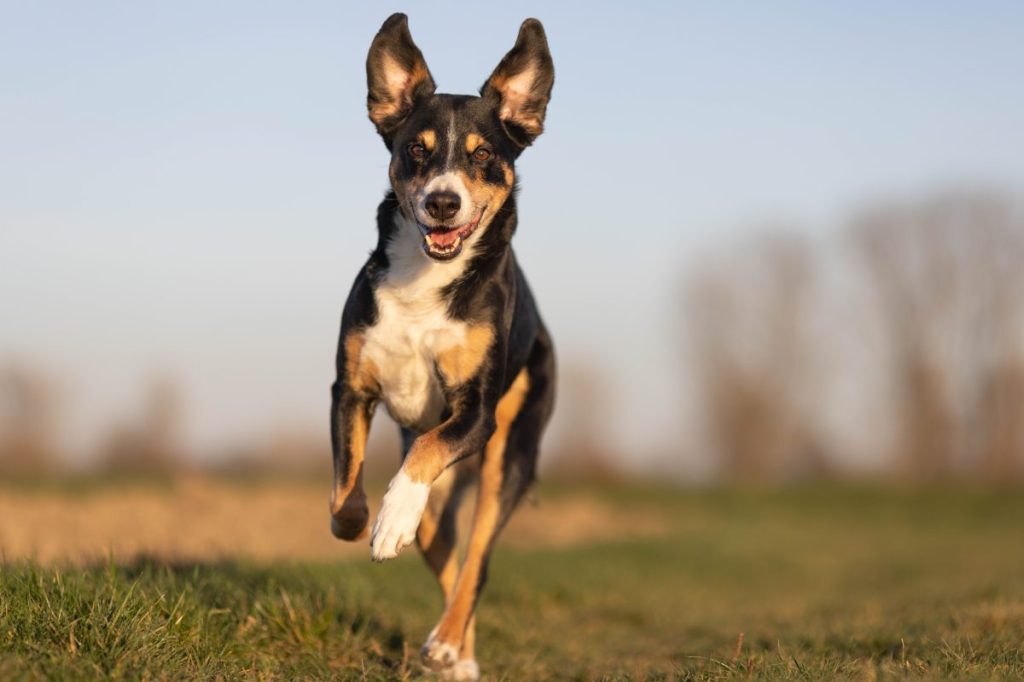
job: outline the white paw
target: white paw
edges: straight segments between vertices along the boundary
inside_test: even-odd
[[[378,562],[396,557],[401,549],[413,542],[430,492],[430,484],[413,481],[402,469],[392,480],[383,498],[381,508],[372,530],[371,547],[371,557]]]
[[[452,680],[459,682],[475,682],[480,679],[480,671],[477,662],[473,659],[460,659],[453,666],[443,671],[441,675],[443,679]]]
[[[436,671],[447,671],[453,669],[457,662],[459,651],[458,647],[448,643],[438,641],[433,631],[421,650],[421,656],[425,665]]]

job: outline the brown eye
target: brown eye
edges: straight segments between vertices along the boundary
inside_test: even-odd
[[[474,151],[472,155],[473,159],[479,162],[484,162],[490,159],[492,155],[491,151],[483,147],[479,147]]]
[[[409,153],[415,160],[420,161],[426,158],[427,151],[424,145],[420,143],[411,143],[408,148]]]

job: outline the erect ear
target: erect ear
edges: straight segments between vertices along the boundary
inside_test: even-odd
[[[417,99],[431,95],[436,87],[422,54],[413,41],[409,30],[406,14],[394,13],[384,22],[371,44],[366,63],[368,91],[367,104],[370,119],[390,147],[392,135],[408,115]]]
[[[554,80],[554,69],[543,26],[538,19],[529,18],[521,25],[515,45],[505,56],[480,91],[483,97],[495,99],[499,117],[505,125],[506,131],[523,147],[528,146],[543,130],[544,117]]]

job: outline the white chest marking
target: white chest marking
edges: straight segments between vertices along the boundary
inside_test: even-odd
[[[446,304],[441,297],[441,290],[461,275],[465,267],[465,258],[458,258],[451,262],[437,262],[425,255],[420,245],[421,237],[417,228],[400,218],[396,222],[396,233],[387,249],[390,265],[386,278],[378,284],[375,293],[378,316],[376,324],[366,331],[361,357],[373,363],[384,403],[392,417],[402,425],[424,431],[439,424],[445,402],[435,367],[437,354],[463,344],[467,339],[468,324],[448,318]]]

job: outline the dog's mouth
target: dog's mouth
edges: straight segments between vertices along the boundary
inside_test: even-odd
[[[482,217],[484,209],[480,209],[476,216],[470,222],[460,226],[444,227],[433,227],[427,226],[417,221],[419,229],[424,239],[423,248],[427,255],[436,260],[451,260],[461,253],[465,241],[475,231]]]

